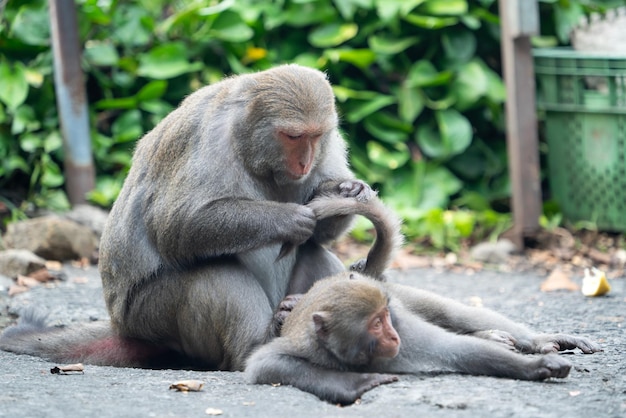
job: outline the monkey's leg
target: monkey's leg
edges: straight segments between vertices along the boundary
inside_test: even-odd
[[[134,302],[127,310],[127,314],[120,327],[123,335],[161,343],[178,351],[190,359],[193,365],[208,369],[243,370],[245,358],[254,347],[262,342],[272,314],[272,309],[265,293],[254,276],[240,264],[233,261],[217,263],[190,271],[168,272],[166,277],[152,281],[128,299]]]
[[[570,361],[556,354],[537,356],[527,356],[509,350],[502,345],[471,336],[452,333],[428,322],[396,305],[390,307],[394,314],[394,324],[402,342],[399,355],[394,359],[376,359],[371,371],[393,373],[409,373],[437,369],[441,369],[462,372],[474,375],[483,375],[512,378],[524,380],[541,380],[552,377],[563,378],[567,376],[571,367]]]
[[[347,372],[323,368],[319,367],[300,357],[291,356],[289,347],[283,347],[283,339],[279,338],[270,343],[263,346],[249,358],[245,371],[247,380],[254,384],[277,384],[290,385],[315,395],[321,399],[332,403],[347,404],[353,403],[365,392],[379,385],[397,381],[397,376],[388,374]]]
[[[272,316],[272,308],[267,296],[253,274],[237,264],[217,267],[213,267],[209,274],[201,271],[192,278],[187,293],[185,302],[178,316],[181,349],[188,355],[216,365],[218,370],[243,370],[246,358],[255,347],[263,343],[266,331]]]
[[[338,257],[320,245],[312,241],[308,241],[297,249],[297,255],[296,262],[289,283],[287,294],[292,294],[305,293],[317,280],[337,274],[346,270],[344,266]]]
[[[392,284],[388,284],[394,295],[409,310],[427,321],[450,331],[461,334],[469,334],[488,339],[503,342],[509,345],[513,344],[516,349],[525,353],[547,353],[578,348],[584,353],[591,353],[601,351],[600,346],[586,338],[564,334],[540,334],[533,331],[523,325],[511,320],[500,314],[488,309],[469,306],[448,298],[443,297],[433,293],[407,286]],[[489,334],[493,330],[494,334]],[[509,338],[509,342],[504,341]]]

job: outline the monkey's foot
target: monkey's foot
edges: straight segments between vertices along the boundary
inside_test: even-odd
[[[532,353],[541,353],[543,354],[579,348],[584,354],[590,354],[603,351],[601,347],[596,343],[586,338],[563,334],[541,334],[534,339],[532,343]]]
[[[268,339],[280,336],[281,331],[284,323],[286,319],[299,301],[302,298],[303,294],[292,294],[286,296],[279,304],[273,316],[272,321],[268,330]]]
[[[539,358],[535,364],[534,369],[530,372],[529,380],[542,380],[553,377],[556,378],[563,378],[567,377],[571,368],[571,364],[567,359],[555,354],[548,354]]]
[[[359,180],[354,179],[342,182],[339,186],[339,192],[342,197],[349,197],[357,199],[359,201],[365,202],[369,201],[372,197],[376,196],[376,192],[372,190],[370,186],[364,182]]]
[[[366,268],[367,264],[367,259],[364,258],[359,260],[355,262],[349,266],[349,270],[355,272],[363,274]],[[384,282],[388,281],[387,280],[387,275],[384,273],[377,277],[371,277],[376,280]]]

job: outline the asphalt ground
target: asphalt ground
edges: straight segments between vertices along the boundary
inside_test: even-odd
[[[173,370],[155,370],[86,366],[83,374],[59,375],[49,373],[55,364],[33,357],[0,352],[0,417],[205,417],[220,413],[225,417],[398,417],[413,416],[438,417],[626,417],[626,277],[612,280],[612,292],[604,297],[588,298],[577,292],[540,292],[539,287],[544,278],[531,273],[501,273],[490,271],[466,275],[428,269],[391,272],[389,280],[431,290],[469,304],[481,304],[527,324],[539,331],[580,334],[599,342],[605,351],[585,356],[578,351],[564,353],[574,365],[567,379],[531,382],[447,373],[428,373],[401,377],[399,381],[367,392],[357,404],[341,408],[324,402],[311,395],[290,387],[248,385],[239,372],[205,372]],[[95,267],[84,270],[67,265],[68,280],[51,286],[40,286],[10,298],[0,289],[0,306],[8,304],[10,311],[15,313],[28,306],[48,312],[50,324],[63,324],[108,318],[102,297],[100,280]],[[168,389],[173,382],[182,379],[197,379],[204,382],[203,391],[186,393]]]

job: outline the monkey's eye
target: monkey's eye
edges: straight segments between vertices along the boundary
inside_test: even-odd
[[[302,138],[304,136],[301,134],[299,135],[287,135],[289,139],[294,140],[298,140]]]
[[[372,323],[371,325],[372,329],[376,330],[381,328],[382,326],[382,321],[378,316]]]

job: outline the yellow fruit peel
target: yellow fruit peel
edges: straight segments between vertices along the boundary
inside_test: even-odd
[[[596,296],[600,296],[609,293],[611,289],[611,287],[608,281],[604,272],[596,268],[592,268],[590,269],[585,269],[581,290],[584,295],[592,297]]]

